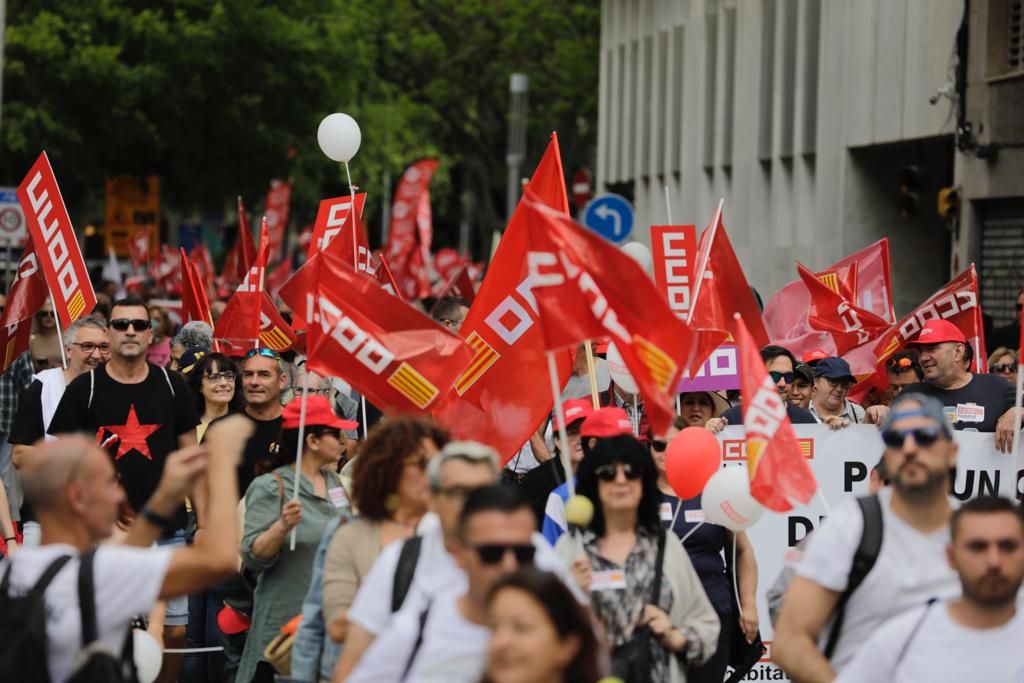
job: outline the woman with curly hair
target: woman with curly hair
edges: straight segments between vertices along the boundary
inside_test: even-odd
[[[431,494],[427,464],[448,441],[448,433],[428,418],[397,417],[382,420],[368,434],[353,465],[352,489],[353,505],[359,516],[354,521],[339,528],[328,546],[323,575],[323,616],[336,643],[344,640],[345,616],[363,580],[381,551],[388,544],[411,537],[430,504]]]

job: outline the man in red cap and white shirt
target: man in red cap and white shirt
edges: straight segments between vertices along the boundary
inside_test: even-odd
[[[956,430],[966,430],[982,432],[995,432],[997,448],[1007,453],[1011,449],[1013,437],[1013,411],[1015,403],[1015,389],[1009,381],[995,374],[975,374],[965,369],[966,338],[959,328],[946,320],[929,320],[916,339],[908,343],[919,353],[919,362],[924,374],[924,381],[904,387],[903,393],[919,393],[935,397],[944,404],[946,417]],[[884,406],[876,406],[873,410],[885,410]]]
[[[579,448],[573,447],[571,442],[570,460],[575,474],[579,464],[592,450],[600,440],[621,435],[634,435],[632,422],[624,409],[616,407],[601,407],[584,419],[579,429]],[[548,541],[553,545],[567,529],[567,522],[565,516],[565,503],[569,495],[568,486],[566,482],[552,491],[547,500],[541,532]]]

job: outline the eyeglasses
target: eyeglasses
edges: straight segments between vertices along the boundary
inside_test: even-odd
[[[535,546],[527,544],[523,545],[515,544],[482,544],[474,547],[474,548],[481,562],[486,565],[495,565],[501,562],[507,553],[511,551],[514,555],[518,565],[527,565],[532,564],[535,553]]]
[[[304,393],[309,396],[328,396],[331,390],[329,387],[320,389],[310,388],[304,390],[302,386],[294,386],[294,391],[297,396],[302,396]]]
[[[991,366],[991,373],[1009,373],[1016,372],[1017,368],[1017,365],[1013,363],[1007,363],[1003,364],[999,364]]]
[[[76,342],[71,342],[71,344],[77,346],[87,355],[91,354],[97,350],[99,350],[101,354],[109,353],[110,347],[108,343],[100,343],[86,342],[82,343]]]
[[[888,447],[895,448],[899,448],[903,446],[908,435],[913,437],[914,441],[917,445],[926,447],[934,443],[942,433],[940,428],[936,427],[921,427],[916,429],[902,430],[891,429],[883,431],[881,434],[883,441]]]
[[[257,349],[255,348],[247,352],[243,358],[247,360],[257,355],[274,359],[280,361],[281,359],[279,354],[271,349],[266,347],[262,347]]]
[[[324,427],[317,430],[316,431],[317,436],[323,437],[324,436],[332,436],[336,439],[340,441],[342,437],[341,430],[336,428]]]
[[[667,448],[668,443],[665,440],[651,439],[649,443],[652,450],[658,453],[664,452]]]
[[[844,389],[848,389],[852,387],[853,383],[850,379],[846,378],[835,378],[823,377],[832,388],[840,387]]]
[[[119,318],[117,319],[112,319],[109,324],[111,328],[122,332],[127,331],[131,326],[135,332],[143,332],[151,329],[151,324],[149,320],[145,319],[131,319]]]
[[[774,383],[777,384],[780,380],[784,380],[785,385],[791,384],[794,378],[794,372],[789,372],[783,373],[774,371],[770,371],[769,373]]]
[[[438,494],[454,499],[464,501],[477,487],[472,487],[457,485],[446,487],[442,487],[436,490]]]
[[[204,375],[205,379],[209,380],[213,385],[223,380],[229,382],[234,382],[236,378],[236,373],[232,371],[222,371],[220,372],[212,372]]]
[[[641,468],[630,463],[620,463],[618,464],[609,464],[603,465],[595,469],[595,475],[599,480],[607,482],[612,482],[616,480],[618,472],[618,468],[621,467],[624,475],[627,480],[634,481],[640,479],[643,473]]]

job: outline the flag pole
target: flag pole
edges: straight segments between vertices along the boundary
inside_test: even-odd
[[[1017,367],[1014,427],[1011,461],[1013,464],[1013,470],[1010,477],[1011,487],[1011,499],[1019,499],[1020,495],[1017,480],[1017,474],[1021,466],[1019,451],[1022,420],[1021,412],[1022,408],[1022,397],[1024,397],[1024,371],[1022,371],[1022,366],[1019,362]]]
[[[303,375],[303,390],[300,405],[300,419],[295,467],[295,476],[294,480],[292,500],[298,500],[301,475],[302,454],[304,446],[306,413],[308,393],[309,376],[308,360]],[[290,551],[294,551],[296,544],[297,526],[292,528],[290,535]]]
[[[598,390],[595,365],[595,361],[593,351],[590,340],[584,341],[587,366],[589,375],[592,403],[594,410],[600,408],[599,401]]]
[[[575,481],[569,454],[569,446],[564,417],[561,391],[558,382],[556,362],[553,351],[546,351],[550,380],[556,415],[556,424],[558,429],[560,457],[565,473],[567,486],[570,500],[575,496]]]
[[[352,233],[353,267],[357,272],[359,271],[358,256],[358,243],[356,229],[356,207],[354,187],[351,180],[349,167],[349,163],[345,160],[344,165],[350,192],[350,216],[352,220]],[[364,426],[365,424],[365,409],[364,411]]]
[[[633,393],[632,404],[633,402],[633,413],[632,418],[634,435],[639,438],[639,429],[640,421],[638,409],[638,402],[637,393]]]
[[[51,304],[53,307],[53,313],[60,351],[62,364],[62,369],[66,370],[68,366],[66,356],[61,326],[61,322],[56,310],[54,303],[53,305],[54,299],[51,292],[50,298]]]

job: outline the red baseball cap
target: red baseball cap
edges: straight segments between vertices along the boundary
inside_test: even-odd
[[[249,630],[252,621],[251,617],[227,605],[226,605],[218,612],[217,619],[218,626],[221,632],[227,635],[235,635]]]
[[[823,349],[813,349],[813,350],[806,352],[801,359],[803,363],[811,363],[822,360],[830,356]]]
[[[593,403],[591,399],[581,399],[572,399],[563,403],[563,418],[567,428],[580,420],[584,420],[594,413]]]
[[[358,422],[339,418],[332,409],[328,398],[323,396],[309,396],[306,401],[306,409],[305,422],[306,426],[321,426],[346,430],[358,428]],[[287,429],[299,428],[302,399],[298,397],[284,408],[282,416],[282,428]]]
[[[966,339],[962,331],[953,324],[945,320],[937,319],[930,320],[925,323],[916,339],[908,343],[908,345],[923,345],[936,344],[946,342],[954,342],[966,344]]]
[[[583,438],[595,437],[600,438],[606,438],[621,435],[633,435],[633,425],[628,415],[622,408],[614,407],[602,407],[593,412],[590,416],[586,418],[581,426],[580,433]]]

